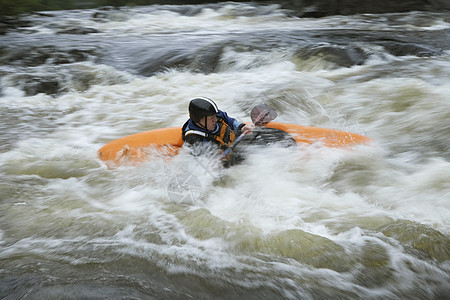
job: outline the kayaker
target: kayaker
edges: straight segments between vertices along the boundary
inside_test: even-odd
[[[233,118],[228,116],[226,112],[219,110],[215,102],[208,98],[204,97],[199,97],[191,100],[189,104],[189,111],[190,119],[182,126],[182,135],[183,141],[189,145],[210,143],[212,142],[218,145],[221,150],[227,149],[236,139],[239,135],[247,131],[252,132],[254,128],[254,124],[252,123],[245,124]]]

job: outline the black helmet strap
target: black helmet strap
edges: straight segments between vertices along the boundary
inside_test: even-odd
[[[207,116],[205,116],[207,115],[203,116],[204,120],[204,124],[203,125],[199,123],[195,124],[201,128],[205,129],[206,131],[207,129]]]

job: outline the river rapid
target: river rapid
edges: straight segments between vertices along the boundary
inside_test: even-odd
[[[450,296],[450,17],[448,13],[419,13],[337,16],[314,19],[292,17],[275,5],[225,3],[212,5],[135,7],[118,10],[80,10],[44,13],[26,17],[28,25],[0,37],[0,298],[5,299],[369,299],[442,299]],[[276,121],[337,129],[363,134],[374,140],[372,144],[347,149],[327,148],[318,144],[283,148],[275,145],[263,148],[249,148],[244,163],[225,169],[195,159],[183,151],[171,160],[156,157],[140,165],[109,169],[97,156],[97,150],[109,141],[140,131],[182,125],[187,118],[187,106],[191,97],[208,96],[230,115],[242,121],[249,121],[252,107],[265,102],[279,113]],[[194,174],[202,186],[199,198],[182,203],[167,196],[168,184],[178,173]]]

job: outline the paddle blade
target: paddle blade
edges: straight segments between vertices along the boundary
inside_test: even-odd
[[[261,126],[273,120],[277,117],[277,112],[268,106],[263,104],[261,104],[254,107],[251,112],[251,118],[253,122],[256,126]]]

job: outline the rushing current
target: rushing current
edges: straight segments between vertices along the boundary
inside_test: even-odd
[[[212,5],[164,6],[48,12],[27,16],[25,25],[0,37],[0,299],[442,299],[450,296],[450,14],[446,13],[421,13],[339,16],[311,19],[294,17],[275,5],[225,3]],[[110,141],[141,131],[182,125],[188,118],[187,108],[190,98],[208,96],[230,115],[244,122],[250,121],[250,110],[263,102],[278,111],[277,121],[343,130],[369,136],[374,142],[347,149],[315,145],[248,147],[243,163],[223,169],[209,157],[194,158],[183,149],[174,159],[156,157],[136,166],[126,165],[111,169],[97,157],[97,150]],[[173,179],[195,174],[197,194],[186,201],[168,196]]]

